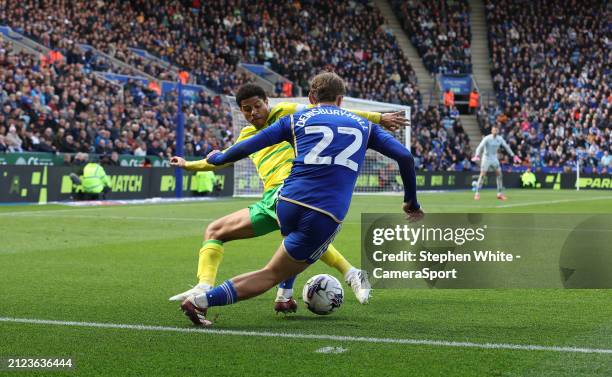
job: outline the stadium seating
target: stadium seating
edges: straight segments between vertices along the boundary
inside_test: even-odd
[[[472,166],[470,159],[472,152],[469,146],[469,138],[462,126],[456,110],[450,111],[445,107],[441,105],[419,110],[413,120],[413,124],[416,124],[412,151],[414,155],[416,166],[421,170],[437,171],[441,170],[454,171],[470,170]]]
[[[130,50],[129,47],[140,47],[164,60],[169,61],[182,68],[193,71],[195,75],[197,83],[208,86],[221,93],[230,93],[232,89],[248,80],[247,76],[235,72],[236,59],[225,59],[220,51],[203,53],[202,38],[200,26],[196,22],[196,15],[179,3],[173,4],[162,1],[141,1],[125,2],[115,1],[101,2],[73,1],[57,3],[46,2],[41,4],[31,1],[21,3],[9,2],[1,14],[0,21],[10,26],[50,48],[62,51],[77,50],[74,45],[80,43],[88,44],[157,78],[174,80],[172,73],[155,62],[147,61]]]
[[[172,155],[175,141],[174,128],[176,109],[176,98],[159,98],[156,93],[144,87],[139,82],[130,82],[121,88],[84,71],[81,64],[69,64],[62,61],[46,64],[25,53],[14,53],[9,43],[2,41],[0,51],[0,81],[2,85],[0,100],[2,107],[0,114],[0,135],[5,135],[4,140],[7,151],[74,152],[94,152],[102,154],[114,151],[124,154],[139,154],[166,157]],[[204,152],[229,146],[233,139],[230,129],[231,120],[228,109],[222,105],[220,99],[211,97],[202,92],[196,101],[185,106],[187,155],[204,155]]]
[[[440,73],[450,74],[455,73],[472,73],[470,44],[471,36],[469,6],[467,0],[458,0],[454,1],[442,0],[429,1],[423,0],[392,0],[391,4],[396,12],[404,30],[410,38],[412,43],[417,49],[428,71],[435,74]]]
[[[449,137],[452,132],[437,133],[442,127],[442,117],[423,114],[439,114],[438,108],[422,108],[416,79],[412,68],[401,52],[393,36],[383,28],[383,19],[379,11],[363,1],[353,2],[284,3],[244,2],[237,8],[223,6],[223,1],[207,2],[203,9],[193,9],[182,4],[156,1],[108,2],[78,2],[34,6],[32,1],[21,6],[11,3],[0,13],[0,21],[62,53],[68,63],[58,70],[58,64],[53,64],[49,71],[61,78],[68,74],[95,83],[96,91],[82,90],[90,103],[109,102],[108,108],[120,103],[118,89],[88,73],[94,71],[134,74],[134,71],[116,66],[76,47],[77,43],[86,43],[153,76],[163,79],[174,79],[167,70],[141,58],[127,47],[140,47],[178,66],[190,69],[198,82],[222,93],[229,93],[248,79],[236,72],[236,63],[240,60],[266,64],[307,89],[307,79],[323,68],[333,69],[347,79],[350,96],[413,106],[413,135],[422,135],[419,151],[423,168],[439,168],[442,160],[447,167],[454,158],[446,150],[467,151],[467,136]],[[78,150],[129,153],[169,154],[174,141],[172,117],[169,111],[176,104],[159,98],[136,82],[131,82],[124,92],[123,113],[120,123],[96,107],[93,112],[101,119],[71,117],[44,115],[58,122],[65,117],[64,132],[52,127],[54,138],[56,132],[74,133],[73,128],[84,128],[89,138],[87,142],[73,134]],[[201,123],[187,133],[187,153],[203,154],[212,147],[225,147],[232,141],[229,113],[221,104],[212,106],[210,97],[203,96],[201,106],[205,115],[192,114],[193,106],[187,109],[188,127],[193,123]],[[51,144],[51,150],[70,151],[76,148],[60,141]],[[216,130],[213,142],[198,131],[205,128]],[[63,88],[52,81],[50,92],[63,93]],[[116,141],[125,131],[131,148],[125,148],[126,140]],[[103,128],[112,132],[109,137],[98,137]],[[25,150],[41,150],[41,146],[26,144]],[[249,11],[265,5],[266,11],[261,14]],[[37,63],[30,58],[21,55],[32,67]],[[352,37],[354,30],[360,30],[360,39]],[[23,127],[17,127],[23,138],[27,138]],[[154,114],[155,121],[149,121],[145,114]],[[129,133],[134,127],[138,135],[133,135],[134,143]],[[136,127],[129,126],[132,122],[147,124]],[[91,14],[103,15],[102,19],[92,18]],[[423,132],[422,127],[435,127]],[[104,94],[103,98],[98,97],[100,89]],[[9,131],[5,124],[3,135]],[[162,132],[154,131],[162,125]],[[199,116],[199,122],[191,121]],[[301,32],[308,27],[309,33]],[[62,102],[60,106],[71,106]]]
[[[480,110],[479,116],[483,132],[487,133],[494,124],[500,126],[508,141],[525,161],[525,165],[538,169],[569,169],[575,166],[578,155],[586,169],[602,172],[606,168],[601,162],[606,150],[610,151],[612,144],[612,134],[610,130],[610,110],[612,99],[610,88],[610,52],[611,42],[606,24],[609,20],[610,10],[603,1],[551,1],[537,0],[526,2],[487,0],[486,5],[488,33],[493,65],[492,74],[498,103],[491,103]]]
[[[397,46],[394,38],[382,29],[383,19],[378,10],[360,2],[340,2],[330,1],[313,3],[267,2],[242,1],[231,7],[221,0],[206,2],[201,9],[195,9],[178,2],[170,3],[159,1],[101,2],[75,1],[36,7],[30,2],[9,4],[0,20],[51,48],[60,48],[71,43],[86,43],[158,77],[164,70],[138,57],[127,47],[140,47],[157,56],[191,72],[199,83],[222,93],[230,93],[247,79],[236,71],[236,64],[240,61],[266,63],[306,89],[308,78],[326,67],[332,67],[341,75],[348,78],[352,96],[397,103],[412,104],[417,96],[413,71]],[[92,18],[92,14],[102,15],[102,19]],[[361,31],[357,39],[355,30]],[[261,14],[256,9],[266,9]],[[335,25],[332,32],[329,25]]]

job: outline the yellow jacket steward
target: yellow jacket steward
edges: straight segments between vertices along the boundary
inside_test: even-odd
[[[104,189],[105,186],[111,188],[111,182],[109,178],[101,165],[97,163],[93,163],[89,162],[91,163],[86,164],[83,170],[83,174],[81,178],[81,185],[85,193],[96,194],[101,193]]]

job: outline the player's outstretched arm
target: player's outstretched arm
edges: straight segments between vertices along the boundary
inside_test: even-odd
[[[291,124],[293,118],[292,115],[281,119],[252,137],[243,141],[239,142],[222,152],[210,153],[207,159],[208,163],[214,165],[221,165],[235,162],[246,157],[255,152],[266,147],[274,145],[284,141],[291,142],[292,137]]]
[[[401,111],[389,113],[370,112],[357,110],[347,109],[349,111],[355,114],[367,119],[373,123],[379,124],[384,128],[390,131],[395,131],[407,125],[408,121],[405,115],[405,111]]]
[[[359,110],[349,109],[344,109],[368,120],[373,123],[380,124],[385,128],[394,131],[399,127],[396,123],[398,119],[390,114],[399,114],[395,113],[384,114],[377,112],[372,112]],[[288,103],[281,103],[275,106],[282,106],[282,110],[289,114],[297,112],[304,108],[312,108],[316,105],[310,104],[305,106],[296,104]]]
[[[372,126],[368,147],[384,155],[397,161],[404,188],[404,199],[403,210],[411,221],[415,221],[421,219],[424,215],[417,200],[416,175],[414,159],[409,150],[392,136],[384,131],[376,125]]]
[[[390,131],[395,131],[406,125],[408,121],[405,117],[405,111],[401,111],[390,113],[373,112],[350,109],[345,109],[376,124],[380,124],[384,128]],[[280,107],[283,113],[291,114],[301,110],[304,108],[311,108],[315,105],[309,105],[305,106],[292,103],[278,103],[275,107]]]
[[[476,162],[480,160],[480,156],[482,155],[486,142],[486,137],[482,139],[478,146],[472,159],[472,161]]]
[[[512,157],[514,157],[514,153],[504,139],[502,138],[501,140],[501,144],[507,153]]]
[[[218,170],[225,167],[231,164],[227,164],[218,166],[208,163],[207,159],[205,159],[194,161],[187,161],[183,158],[178,156],[173,156],[170,160],[170,166],[175,167],[179,167],[184,169],[188,171],[209,171]]]
[[[503,138],[502,140],[502,145],[507,153],[513,158],[513,162],[518,163],[522,162],[521,161],[521,159],[516,155],[514,153],[510,147]]]
[[[384,128],[390,131],[395,131],[400,129],[408,124],[408,120],[405,116],[405,111],[398,111],[400,112],[385,113],[381,115],[381,120],[379,124]]]

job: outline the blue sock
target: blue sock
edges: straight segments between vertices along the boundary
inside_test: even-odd
[[[293,276],[293,277],[284,281],[280,283],[279,288],[284,289],[292,289],[295,281],[296,280],[296,276]]]
[[[206,295],[208,303],[208,307],[229,305],[234,303],[238,300],[237,293],[232,283],[229,279],[227,281],[207,292]]]

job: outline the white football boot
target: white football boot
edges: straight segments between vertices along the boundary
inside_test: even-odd
[[[357,299],[361,304],[365,304],[369,301],[371,293],[371,287],[370,283],[368,279],[368,275],[366,271],[357,269],[353,267],[347,273],[345,277],[345,281],[352,289]]]
[[[212,288],[210,285],[204,283],[200,283],[198,284],[192,288],[186,291],[176,295],[169,298],[169,301],[181,301],[181,302],[190,297],[195,296],[202,294],[206,292]]]

